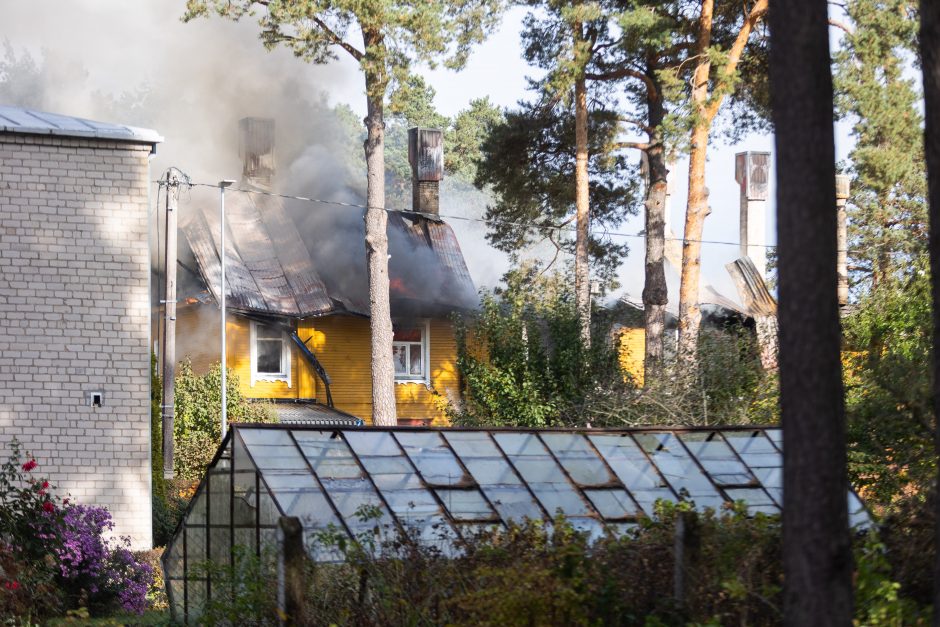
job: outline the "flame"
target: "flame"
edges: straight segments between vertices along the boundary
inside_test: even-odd
[[[411,290],[407,287],[402,279],[398,277],[390,278],[390,291],[400,296],[415,298],[418,296]]]

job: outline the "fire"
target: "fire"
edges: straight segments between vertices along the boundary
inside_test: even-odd
[[[390,292],[400,296],[415,298],[418,296],[411,290],[407,287],[402,279],[398,277],[390,278]]]

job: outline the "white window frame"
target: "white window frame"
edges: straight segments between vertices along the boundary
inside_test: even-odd
[[[250,354],[250,386],[254,387],[257,381],[278,382],[286,383],[288,388],[291,388],[291,360],[292,354],[290,341],[286,333],[282,332],[281,337],[282,346],[281,359],[281,373],[259,373],[257,367],[258,350],[257,349],[257,328],[259,323],[255,321],[250,321],[250,336],[249,340]]]
[[[401,373],[395,373],[394,377],[396,384],[420,383],[430,387],[430,320],[426,319],[418,319],[416,320],[401,320],[393,321],[393,327],[397,326],[418,328],[421,332],[421,341],[423,369],[425,371],[420,375],[416,375]],[[393,338],[393,347],[396,345],[410,345],[415,342],[395,342]],[[406,353],[409,361],[410,363],[410,353]]]

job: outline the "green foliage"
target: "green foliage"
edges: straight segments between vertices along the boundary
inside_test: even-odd
[[[600,334],[590,350],[585,349],[580,339],[579,324],[570,289],[571,281],[563,275],[539,275],[534,265],[506,274],[507,287],[494,294],[483,296],[480,310],[475,316],[461,320],[457,326],[458,366],[465,386],[463,406],[451,408],[451,419],[458,425],[503,425],[535,427],[580,423],[579,411],[588,392],[600,382],[617,378],[616,355]]]
[[[483,530],[466,538],[458,555],[448,557],[433,547],[417,544],[411,535],[368,531],[352,542],[341,533],[322,533],[316,541],[323,549],[337,551],[344,558],[341,564],[311,564],[308,584],[307,625],[385,624],[390,625],[446,624],[457,625],[585,625],[772,624],[780,619],[779,520],[768,516],[748,517],[742,508],[698,514],[681,505],[661,504],[654,519],[643,519],[625,535],[609,535],[593,540],[560,516],[549,526],[534,520],[502,530]],[[681,516],[686,527],[686,595],[682,603],[672,597],[676,522]]]
[[[936,458],[933,446],[934,425],[932,408],[930,371],[925,366],[931,360],[932,328],[929,272],[926,257],[918,258],[907,274],[891,277],[862,298],[855,313],[846,319],[844,326],[848,345],[852,351],[846,359],[846,399],[850,475],[854,483],[861,488],[872,505],[881,508],[890,506],[894,500],[911,491],[929,490],[936,473]]]
[[[775,373],[762,371],[755,338],[751,330],[732,324],[724,329],[703,329],[699,336],[697,369],[689,371],[674,361],[667,363],[659,380],[646,381],[645,387],[623,386],[603,386],[591,395],[586,404],[592,417],[591,424],[608,426],[683,425],[689,426],[755,424],[763,425],[776,423],[779,419],[778,381]]]
[[[506,288],[482,296],[480,309],[474,316],[462,318],[457,326],[458,366],[464,386],[463,404],[449,407],[450,418],[455,424],[468,425],[543,427],[548,426],[597,426],[771,424],[779,419],[776,375],[762,371],[754,332],[730,321],[724,329],[708,329],[700,335],[698,369],[687,371],[674,363],[668,365],[662,377],[640,389],[619,366],[616,326],[627,322],[628,313],[620,308],[596,311],[592,318],[594,340],[589,351],[581,343],[569,277],[560,273],[543,275],[532,264],[506,274]]]
[[[211,460],[221,442],[221,366],[216,362],[204,376],[195,374],[190,363],[185,361],[179,364],[176,376],[174,435],[174,471],[179,477],[192,481],[201,479],[206,466]],[[241,394],[237,375],[229,369],[226,379],[226,397],[227,415],[229,423],[276,423],[278,419],[276,412],[271,404],[247,401]]]
[[[922,135],[923,119],[919,109],[921,97],[914,79],[904,77],[916,47],[917,17],[914,4],[908,0],[852,0],[845,6],[852,25],[835,57],[836,106],[841,116],[853,122],[852,132],[857,142],[849,155],[853,177],[851,197],[849,203],[851,276],[858,291],[874,287],[899,268],[905,268],[915,256],[925,250],[927,233],[926,192]]]
[[[482,158],[478,165],[476,185],[491,190],[495,200],[487,209],[485,217],[492,221],[486,237],[496,249],[516,253],[541,241],[549,241],[560,251],[574,252],[574,238],[570,232],[575,213],[574,163],[575,159],[575,129],[573,109],[560,102],[555,104],[527,103],[520,110],[507,112],[503,121],[491,126],[481,148]],[[615,242],[598,232],[604,229],[615,229],[638,210],[638,187],[634,167],[614,147],[619,131],[618,115],[612,110],[596,107],[589,109],[588,138],[591,219],[594,230],[590,236],[589,251],[592,261],[592,274],[610,282],[629,247],[621,241]]]
[[[891,579],[890,564],[887,557],[886,548],[875,532],[870,532],[863,541],[858,542],[855,549],[855,559],[857,566],[855,580],[855,593],[856,611],[854,624],[875,627],[900,627],[906,625],[930,625],[930,614],[911,600],[900,596],[901,584]]]
[[[269,554],[258,557],[253,549],[236,544],[232,549],[232,560],[224,563],[212,562],[199,563],[192,566],[194,576],[211,578],[212,584],[212,597],[206,602],[199,624],[218,625],[272,626],[278,624],[276,609],[276,598],[271,585],[276,575],[271,567],[273,558]]]

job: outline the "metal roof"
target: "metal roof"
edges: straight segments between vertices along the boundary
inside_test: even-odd
[[[364,227],[361,216],[348,211],[341,213],[343,223],[327,224],[320,230],[300,230],[289,212],[299,208],[283,198],[247,189],[235,189],[226,194],[226,304],[234,310],[256,314],[302,318],[342,311],[369,316],[368,280],[365,271],[364,232],[350,232],[350,224],[361,231]],[[417,314],[436,315],[449,313],[455,309],[472,309],[477,303],[476,291],[455,235],[447,223],[418,215],[390,211],[388,222],[392,314],[408,311]],[[218,301],[221,272],[219,214],[215,205],[200,199],[192,203],[181,226],[205,284]]]
[[[93,138],[151,144],[161,143],[165,139],[155,131],[148,129],[97,121],[6,105],[0,105],[0,133],[34,134],[84,138]]]
[[[315,401],[309,401],[289,399],[275,399],[274,408],[281,424],[309,425],[325,427],[360,427],[364,424],[362,419],[337,409]]]
[[[228,306],[234,309],[257,313],[301,317],[320,315],[332,311],[334,305],[322,281],[314,269],[310,254],[279,198],[245,193],[232,193],[226,197],[226,297]],[[221,271],[219,215],[216,209],[198,205],[181,226],[207,286],[218,302]]]
[[[316,542],[317,534],[329,528],[356,538],[377,528],[390,540],[400,531],[447,554],[458,553],[461,541],[487,529],[499,529],[528,518],[549,521],[560,511],[574,527],[597,539],[607,532],[622,533],[632,528],[640,517],[653,516],[656,500],[691,502],[699,510],[745,501],[749,513],[779,513],[782,506],[782,430],[768,427],[601,429],[553,429],[375,428],[327,428],[292,425],[233,425],[163,555],[171,606],[177,618],[197,613],[208,588],[204,573],[191,572],[189,565],[210,558],[228,560],[233,543],[244,543],[258,554],[272,541],[280,516],[298,517],[304,529],[305,545],[315,561],[341,560],[335,548]],[[854,527],[870,526],[872,519],[855,493],[848,490],[850,524]],[[365,509],[375,510],[377,518],[363,519]]]

